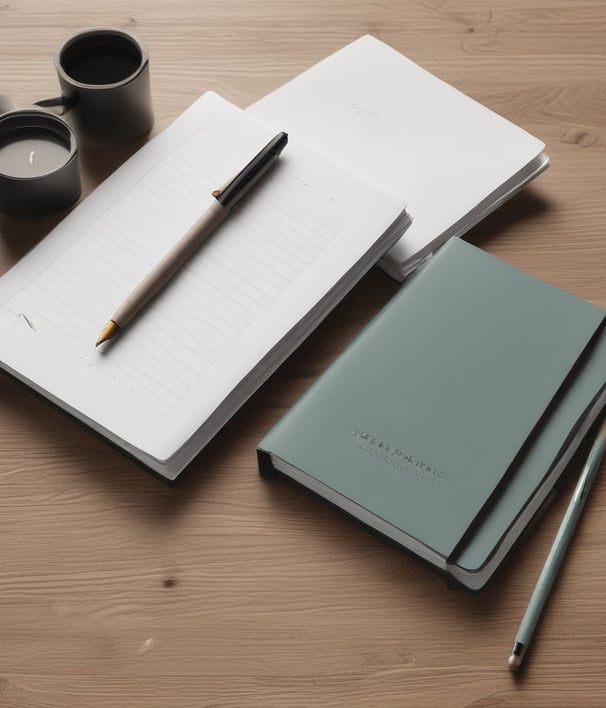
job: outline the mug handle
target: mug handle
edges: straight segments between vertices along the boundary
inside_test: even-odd
[[[33,104],[34,105],[45,108],[50,107],[55,107],[60,106],[62,110],[54,112],[61,116],[73,108],[75,104],[75,100],[70,100],[63,96],[58,96],[53,98],[43,99],[38,101]]]

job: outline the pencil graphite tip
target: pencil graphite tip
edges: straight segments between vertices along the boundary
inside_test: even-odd
[[[527,648],[527,644],[521,642],[516,639],[513,645],[510,656],[508,660],[508,664],[509,668],[513,673],[517,672],[521,665],[525,656]]]
[[[111,319],[105,326],[98,339],[95,346],[97,347],[101,344],[110,339],[120,330],[120,326]]]
[[[522,663],[523,656],[520,654],[512,653],[508,660],[508,666],[510,670],[514,673],[516,673],[520,667]]]

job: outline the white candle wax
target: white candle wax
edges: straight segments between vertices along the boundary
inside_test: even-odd
[[[50,131],[32,127],[26,127],[21,130],[15,131],[3,138],[0,142],[0,172],[8,176],[21,178],[36,177],[47,174],[63,166],[67,161],[70,155],[70,148],[60,138]]]

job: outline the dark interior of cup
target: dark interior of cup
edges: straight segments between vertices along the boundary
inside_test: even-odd
[[[74,80],[82,84],[97,85],[115,84],[124,81],[138,70],[142,62],[142,54],[140,49],[128,36],[107,32],[100,32],[83,35],[76,38],[62,50],[60,58],[61,65],[66,74]]]
[[[37,132],[39,136],[49,140],[53,140],[62,145],[69,151],[73,153],[76,149],[76,139],[73,133],[64,121],[56,115],[35,109],[21,109],[0,116],[0,145],[12,141],[15,137],[27,131],[28,135],[33,135]]]

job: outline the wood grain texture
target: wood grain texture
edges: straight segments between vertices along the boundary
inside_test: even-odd
[[[257,441],[395,291],[396,285],[377,269],[368,275],[315,333],[225,427],[175,489],[166,488],[101,441],[8,378],[0,375],[0,705],[30,707],[189,706],[606,706],[606,480],[597,481],[521,676],[513,678],[505,667],[514,634],[562,514],[581,460],[572,466],[562,496],[489,588],[477,596],[450,589],[436,573],[366,532],[302,490],[280,480],[264,481],[258,477],[254,452]],[[606,308],[606,191],[606,4],[601,0],[424,0],[306,0],[227,0],[119,1],[11,0],[0,2],[0,89],[22,105],[58,92],[51,58],[61,41],[80,28],[102,25],[129,28],[143,40],[150,54],[157,133],[206,89],[214,89],[243,107],[362,33],[373,33],[465,92],[544,139],[553,165],[537,182],[473,230],[468,238],[507,261]],[[4,272],[56,224],[60,215],[37,220],[0,218],[0,272]],[[82,164],[85,194],[116,168],[136,146],[117,151],[84,152]]]

